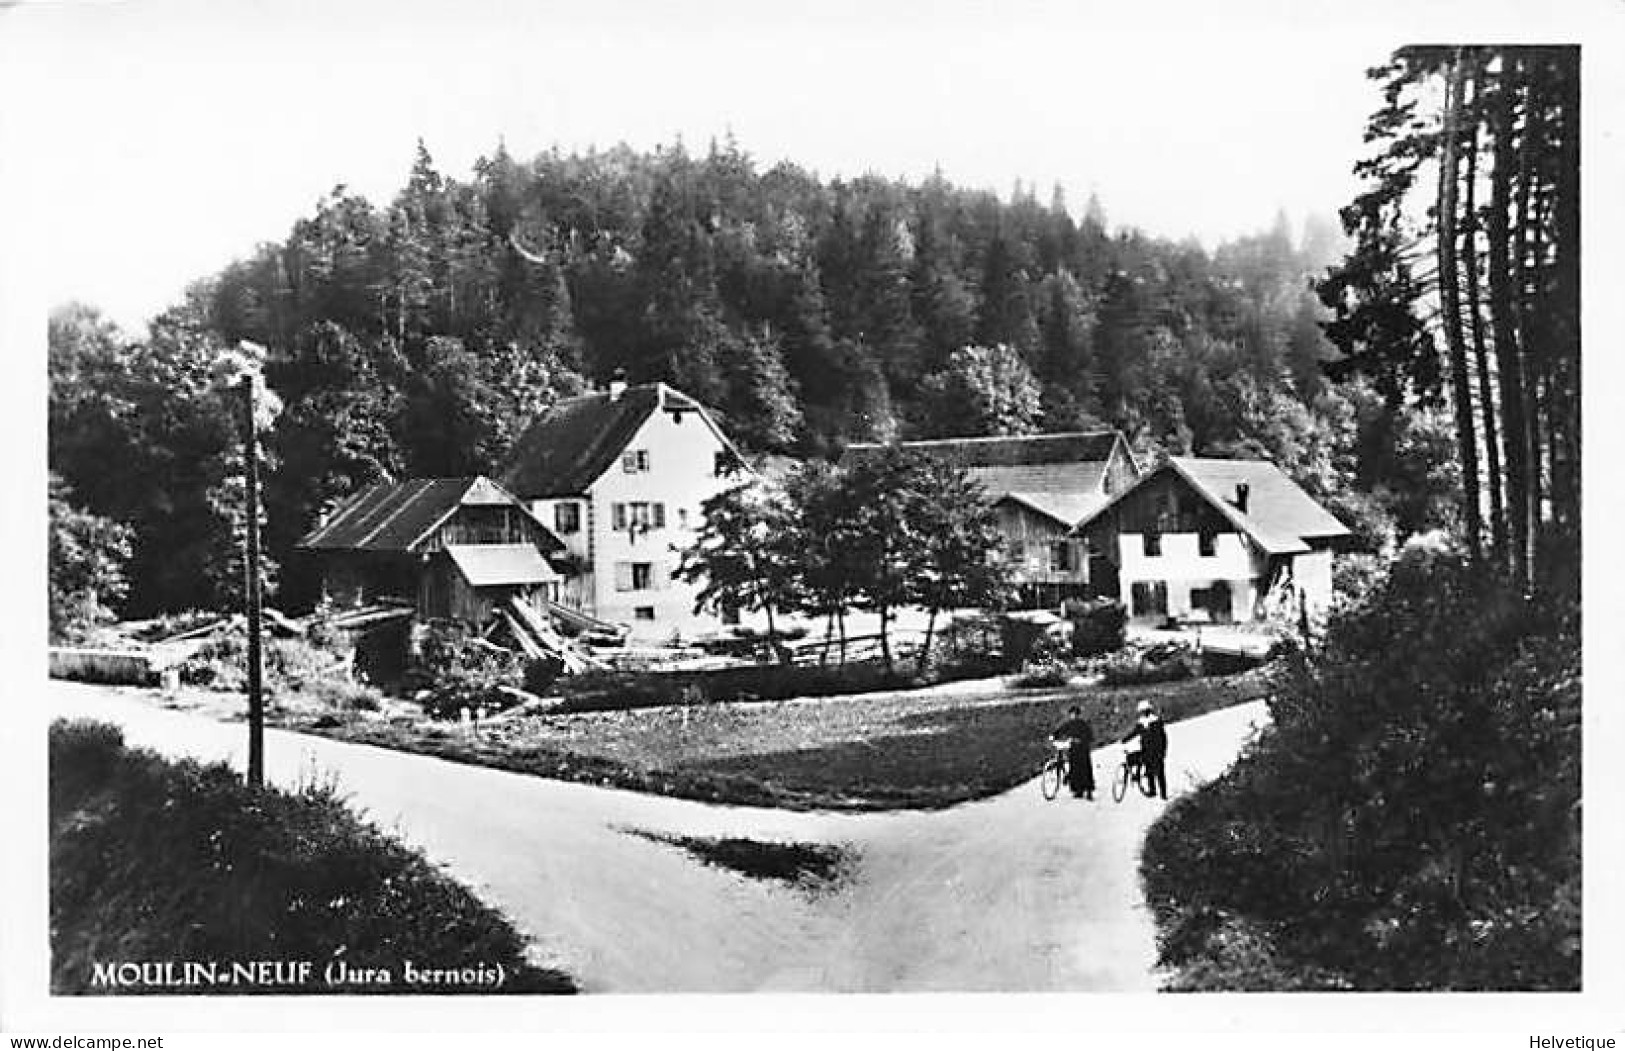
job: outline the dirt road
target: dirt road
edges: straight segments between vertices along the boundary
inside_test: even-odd
[[[940,811],[849,815],[727,807],[542,779],[273,730],[267,732],[267,778],[280,785],[333,776],[354,806],[446,866],[536,939],[540,961],[568,970],[588,992],[752,991],[1137,991],[1155,988],[1153,928],[1137,889],[1137,854],[1146,829],[1164,804],[1132,795],[1122,803],[1042,799],[1034,782],[997,797]],[[667,833],[840,843],[850,847],[856,864],[839,890],[818,895],[704,866],[679,849],[623,832],[628,828]],[[93,717],[123,725],[128,742],[172,755],[243,763],[246,729],[160,709],[116,689],[53,682],[48,693],[54,715]],[[1257,702],[1170,726],[1169,790],[1182,791],[1222,770],[1265,711]],[[1118,759],[1113,748],[1096,753],[1096,774],[1103,782]]]

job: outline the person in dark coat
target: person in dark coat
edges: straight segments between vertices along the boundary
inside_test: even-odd
[[[1069,709],[1068,718],[1051,732],[1051,740],[1069,740],[1068,757],[1069,787],[1073,796],[1092,800],[1094,787],[1091,752],[1093,747],[1093,737],[1092,728],[1082,716],[1081,707],[1074,706]]]
[[[1159,795],[1162,800],[1167,800],[1165,764],[1167,748],[1166,728],[1149,701],[1141,701],[1138,710],[1139,718],[1134,728],[1122,741],[1125,745],[1138,739],[1140,761],[1142,765],[1147,794]]]

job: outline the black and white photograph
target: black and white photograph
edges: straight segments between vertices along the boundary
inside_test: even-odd
[[[1620,799],[1608,558],[1614,326],[1622,6],[1376,5],[838,4],[117,1],[0,4],[0,240],[8,448],[3,1031],[27,1034],[552,1029],[586,1018],[819,1029],[906,1018],[929,1029],[975,1009],[1013,1028],[1245,1031],[1255,1010],[1310,1032],[1488,1030],[1509,1047],[1618,1047]],[[1605,676],[1582,686],[1582,626]]]

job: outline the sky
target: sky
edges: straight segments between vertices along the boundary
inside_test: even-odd
[[[194,281],[276,239],[338,183],[385,203],[402,185],[420,136],[443,172],[461,177],[501,140],[521,159],[553,146],[569,151],[624,142],[643,150],[681,138],[692,150],[730,132],[762,168],[788,159],[827,178],[872,172],[918,180],[938,167],[953,183],[1007,193],[1019,178],[1046,200],[1058,183],[1075,213],[1096,193],[1111,223],[1208,244],[1267,228],[1281,209],[1297,224],[1309,213],[1330,218],[1352,195],[1364,121],[1378,99],[1362,72],[1411,36],[1380,20],[1328,22],[1311,6],[1259,2],[1211,8],[1179,4],[829,2],[800,6],[686,0],[683,4],[361,0],[343,3],[104,1],[0,8],[1,130],[16,138],[3,156],[22,159],[25,196],[40,242],[26,269],[47,305],[79,298],[133,330]]]

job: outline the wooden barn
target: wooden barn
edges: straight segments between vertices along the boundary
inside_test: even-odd
[[[1090,595],[1090,563],[1082,541],[1073,534],[1073,527],[1135,482],[1140,470],[1123,437],[1114,430],[1026,436],[920,440],[898,444],[961,468],[984,489],[995,510],[1003,543],[1003,558],[1010,563],[1021,607],[1053,608],[1067,600]],[[882,445],[857,442],[845,450],[848,464],[876,454]]]
[[[516,498],[489,478],[477,477],[420,479],[374,485],[350,498],[300,541],[299,548],[320,561],[324,598],[341,607],[394,601],[413,606],[419,617],[486,625],[514,596],[535,607],[557,599],[564,578],[563,543]]]

